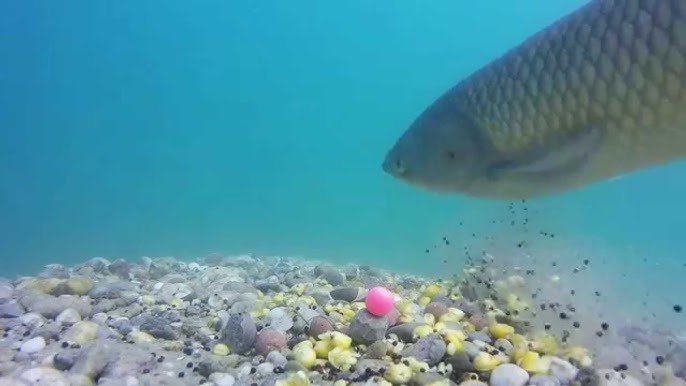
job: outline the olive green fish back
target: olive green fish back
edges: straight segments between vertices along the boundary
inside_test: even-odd
[[[665,153],[679,151],[686,155],[686,0],[595,0],[535,35],[456,86],[457,102],[463,111],[468,111],[479,127],[486,131],[496,150],[504,154],[514,154],[538,146],[543,146],[564,134],[596,127],[603,131],[604,140],[616,148],[630,146],[639,155],[656,159],[642,162],[659,162],[661,157],[670,158],[669,154],[655,155],[654,146],[666,146]]]

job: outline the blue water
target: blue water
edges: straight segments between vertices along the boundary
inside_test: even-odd
[[[579,0],[481,1],[346,1],[342,2],[269,0],[261,1],[4,1],[0,2],[0,260],[0,275],[30,274],[50,263],[74,264],[92,256],[134,259],[142,255],[190,258],[213,252],[281,254],[336,261],[364,263],[421,273],[445,273],[444,266],[423,251],[449,232],[455,232],[456,222],[481,223],[506,213],[507,204],[428,193],[405,185],[382,173],[380,165],[386,151],[416,115],[448,87],[546,25],[585,2]],[[684,164],[645,171],[531,204],[542,209],[537,222],[581,243],[603,243],[616,256],[608,277],[616,276],[620,268],[633,266],[638,274],[632,281],[665,290],[686,272],[683,235],[686,224]]]

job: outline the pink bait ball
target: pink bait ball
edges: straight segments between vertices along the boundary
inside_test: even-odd
[[[376,316],[385,316],[393,309],[394,303],[394,294],[386,288],[378,286],[380,287],[375,287],[369,290],[365,300],[366,309],[372,314]]]

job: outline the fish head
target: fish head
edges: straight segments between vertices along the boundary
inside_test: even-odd
[[[489,165],[492,161],[487,157],[489,151],[484,151],[484,142],[478,127],[464,114],[454,107],[447,98],[443,98],[433,104],[419,116],[401,136],[387,153],[382,165],[383,171],[406,183],[437,192],[464,193],[468,194],[476,182],[486,174]]]

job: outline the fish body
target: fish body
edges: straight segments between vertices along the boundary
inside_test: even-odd
[[[642,169],[674,161],[686,155],[686,0],[594,0],[558,20],[453,86],[420,114],[389,151],[383,162],[383,170],[400,180],[434,191],[497,199],[521,199],[560,193]]]

